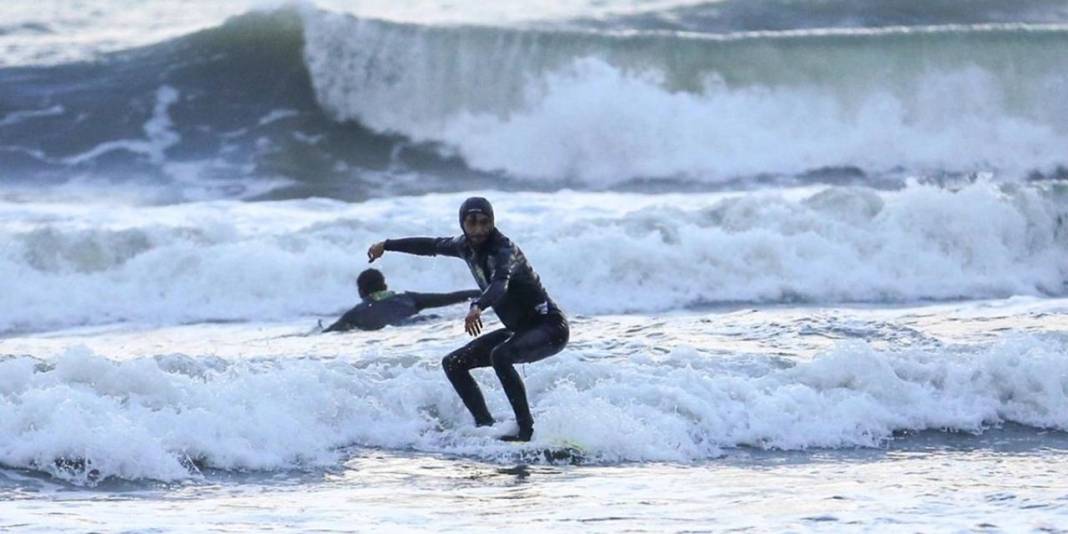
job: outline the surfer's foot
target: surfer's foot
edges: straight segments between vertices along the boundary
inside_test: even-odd
[[[503,441],[514,442],[530,442],[533,432],[533,428],[527,428],[525,429],[521,429],[515,434],[510,434],[499,437]]]

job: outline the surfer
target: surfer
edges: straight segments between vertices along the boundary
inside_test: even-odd
[[[427,293],[405,292],[397,293],[388,290],[383,274],[376,269],[366,269],[357,278],[358,293],[362,301],[329,326],[323,332],[345,331],[356,328],[363,330],[376,330],[388,325],[396,325],[425,309],[455,304],[479,297],[481,292],[477,290],[470,290],[447,293]]]
[[[504,327],[485,334],[443,358],[442,365],[448,378],[475,420],[476,426],[489,426],[495,424],[480,390],[470,373],[473,368],[493,366],[516,417],[519,432],[501,437],[504,441],[529,441],[533,433],[533,423],[523,382],[513,365],[541,360],[562,351],[569,338],[569,325],[564,314],[548,295],[520,249],[496,228],[492,205],[485,198],[473,197],[464,201],[458,212],[462,235],[458,237],[389,239],[372,245],[367,252],[371,263],[388,251],[428,256],[442,255],[464,259],[483,293],[471,304],[465,320],[465,332],[478,337],[482,330],[481,312],[492,307]]]

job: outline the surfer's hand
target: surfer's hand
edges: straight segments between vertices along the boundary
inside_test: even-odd
[[[480,317],[481,311],[477,304],[472,304],[468,313],[465,319],[465,330],[469,335],[474,336],[479,335],[483,327],[482,322]]]
[[[383,255],[385,251],[385,242],[383,241],[374,244],[369,247],[367,254],[369,259],[369,263],[374,261]]]

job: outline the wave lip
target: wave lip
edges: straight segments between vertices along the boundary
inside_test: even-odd
[[[484,5],[465,3],[366,1],[355,4],[341,0],[309,0],[300,7],[352,14],[365,18],[426,25],[451,25],[472,24],[502,27],[575,27],[590,30],[656,30],[716,33],[817,28],[857,28],[922,25],[1004,23],[1055,23],[1068,21],[1068,13],[1058,0],[1016,0],[1009,9],[999,0],[971,0],[965,3],[948,0],[931,0],[915,6],[877,0],[843,0],[807,2],[788,0],[649,0],[594,0],[563,2],[510,1]],[[56,64],[73,61],[93,61],[107,53],[153,43],[219,24],[228,17],[287,5],[278,1],[234,0],[227,2],[191,0],[178,4],[164,0],[149,0],[132,5],[110,0],[87,0],[75,11],[61,0],[44,0],[31,4],[16,2],[0,5],[0,48],[6,49],[0,65]]]

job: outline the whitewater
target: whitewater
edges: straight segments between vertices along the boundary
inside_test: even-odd
[[[781,531],[1068,532],[1068,170],[1067,12],[1059,0],[892,3],[878,1],[688,0],[565,2],[187,2],[51,1],[0,5],[0,360],[0,530],[22,532],[351,531]],[[533,442],[516,445],[496,438],[515,429],[511,408],[492,370],[473,371],[497,424],[478,429],[441,370],[442,357],[466,343],[463,305],[427,310],[418,321],[373,332],[319,333],[358,301],[354,279],[367,266],[367,246],[386,238],[459,235],[455,210],[470,195],[492,200],[500,229],[518,244],[572,324],[570,344],[556,356],[520,367],[536,422]],[[375,263],[395,291],[446,292],[476,287],[463,261],[388,253]]]

